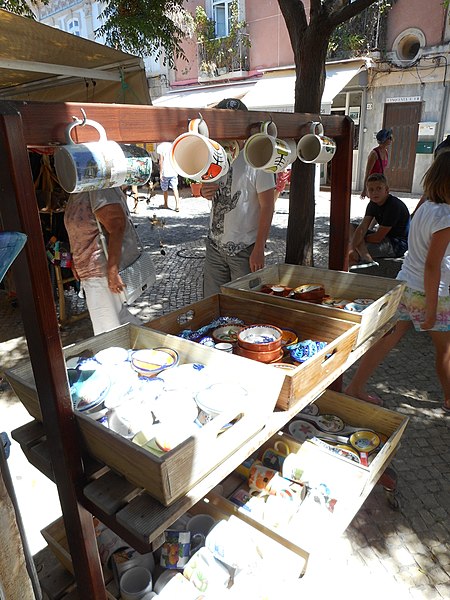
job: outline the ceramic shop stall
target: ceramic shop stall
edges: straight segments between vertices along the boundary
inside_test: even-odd
[[[2,157],[0,211],[5,229],[25,232],[29,241],[12,268],[29,349],[34,382],[42,423],[33,420],[14,434],[30,461],[56,482],[59,492],[68,547],[80,597],[103,600],[108,597],[98,554],[92,516],[96,516],[137,550],[144,552],[161,545],[161,534],[181,515],[191,508],[253,452],[270,439],[299,409],[294,406],[285,411],[272,413],[268,426],[252,437],[193,486],[188,493],[166,507],[116,473],[106,470],[96,461],[84,453],[77,422],[74,418],[66,371],[65,355],[60,342],[57,317],[53,303],[47,301],[52,293],[38,211],[26,147],[47,147],[65,143],[65,127],[85,109],[88,118],[102,124],[111,140],[124,143],[173,140],[187,128],[188,120],[198,116],[197,110],[140,106],[72,103],[56,104],[1,102],[0,107],[0,148]],[[336,141],[337,146],[332,173],[330,249],[329,268],[345,269],[351,191],[352,123],[348,118],[322,115],[325,133]],[[279,137],[298,139],[309,130],[309,123],[318,119],[318,115],[231,111],[204,109],[201,114],[208,123],[212,139],[246,139],[257,130],[261,122],[273,118],[276,122]],[[356,348],[332,376],[337,377],[386,331],[386,325]],[[329,382],[321,382],[302,399],[303,405],[313,402]],[[95,141],[95,132],[87,127],[77,129],[77,142]],[[364,499],[364,494],[355,500],[352,510],[356,512]]]

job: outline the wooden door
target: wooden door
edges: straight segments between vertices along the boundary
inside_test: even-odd
[[[391,190],[399,192],[411,192],[414,172],[416,153],[416,146],[418,131],[418,124],[420,119],[422,107],[422,103],[418,102],[412,102],[410,103],[399,103],[385,104],[383,128],[392,128],[393,132],[393,142],[390,151],[390,155],[388,168],[386,172]]]

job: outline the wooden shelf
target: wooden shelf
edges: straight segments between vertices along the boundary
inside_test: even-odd
[[[102,575],[91,514],[87,510],[98,510],[80,490],[89,483],[86,460],[80,448],[78,431],[73,416],[56,311],[50,299],[53,295],[27,148],[66,143],[65,129],[82,107],[91,119],[102,123],[109,139],[122,143],[143,142],[160,142],[175,138],[186,129],[186,124],[197,112],[193,109],[185,109],[113,104],[73,103],[0,102],[0,151],[5,158],[3,168],[0,172],[0,212],[4,229],[26,233],[28,241],[12,268],[45,428],[51,435],[42,447],[40,439],[26,447],[29,457],[36,456],[36,461],[57,483],[79,596],[91,600],[106,600],[107,596]],[[333,160],[329,268],[342,269],[346,262],[350,209],[353,123],[346,117],[325,115],[232,111],[206,109],[201,112],[207,122],[213,139],[247,139],[262,122],[276,117],[279,136],[283,138],[299,138],[306,132],[311,121],[322,120],[327,135],[336,139],[337,150]],[[252,450],[253,445],[266,439],[283,422],[290,418],[294,411],[281,415],[276,413],[272,422],[262,432],[198,484],[187,496],[168,508],[159,507],[145,494],[138,494],[116,513],[117,531],[127,521],[140,533],[141,541],[156,543],[159,533],[236,466]],[[76,142],[94,141],[95,133],[90,128],[77,128]],[[35,440],[38,432],[33,424],[30,434]],[[134,494],[121,482],[125,495]],[[143,510],[148,510],[151,516],[148,520],[143,518]]]

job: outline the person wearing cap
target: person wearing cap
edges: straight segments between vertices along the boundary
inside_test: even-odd
[[[369,176],[374,173],[379,173],[384,174],[389,162],[388,150],[392,142],[392,129],[381,129],[376,135],[378,146],[370,152],[367,160],[363,191],[361,193],[361,199],[364,199],[367,195],[367,180]]]
[[[274,211],[275,179],[273,174],[252,168],[245,161],[241,151],[227,174],[217,182],[202,184],[201,195],[212,202],[208,236],[206,242],[206,254],[204,266],[204,279],[203,290],[206,297],[220,292],[220,287],[237,278],[265,267],[265,245],[270,229]],[[215,108],[237,110],[247,110],[246,106],[238,99],[228,98],[221,101]],[[241,149],[244,142],[239,142]]]

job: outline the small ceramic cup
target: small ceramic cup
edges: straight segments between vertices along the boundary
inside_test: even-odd
[[[215,344],[215,349],[223,351],[228,353],[232,353],[233,351],[233,345],[232,343],[224,342],[220,342]]]
[[[324,135],[323,125],[319,122],[312,122],[310,130],[310,133],[302,137],[297,144],[297,156],[302,162],[309,163],[327,163],[333,158],[336,151],[336,144],[334,140]]]
[[[296,145],[294,140],[282,140],[277,137],[277,129],[273,121],[263,122],[259,132],[247,139],[244,146],[244,158],[248,165],[256,169],[274,173],[278,173],[285,170],[296,158]]]
[[[143,600],[144,598],[148,598],[152,590],[152,576],[149,570],[144,567],[139,566],[137,567],[133,567],[124,572],[120,580],[120,591],[122,600]]]
[[[176,172],[183,177],[199,182],[215,182],[227,173],[229,168],[229,162],[226,151],[219,143],[209,138],[209,131],[204,119],[194,119],[190,121],[188,131],[182,134],[175,139],[172,146],[171,155],[171,162]]]

